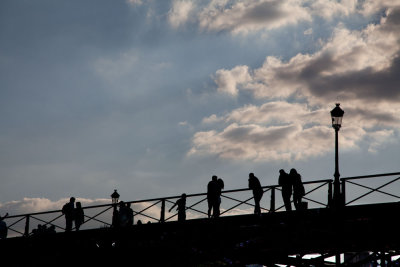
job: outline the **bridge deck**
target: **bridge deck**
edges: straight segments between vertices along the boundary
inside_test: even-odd
[[[330,209],[311,209],[302,211],[265,213],[260,216],[250,215],[231,216],[214,219],[199,219],[187,221],[183,223],[175,222],[138,225],[125,229],[104,228],[75,232],[44,235],[37,237],[18,237],[0,241],[0,250],[11,259],[19,259],[14,266],[25,266],[21,262],[42,266],[69,265],[75,261],[92,266],[101,266],[118,263],[125,263],[170,266],[216,265],[231,262],[239,265],[257,263],[268,265],[274,263],[287,263],[291,260],[288,255],[317,253],[325,255],[347,252],[400,250],[399,216],[400,202],[392,203],[352,206],[348,206],[337,211]],[[313,260],[323,262],[323,257]]]

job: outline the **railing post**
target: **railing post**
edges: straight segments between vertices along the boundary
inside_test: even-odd
[[[328,185],[328,207],[332,207],[332,181],[330,181]]]
[[[26,215],[26,219],[25,226],[24,236],[29,236],[29,233],[30,229],[29,231],[30,225],[29,227],[30,221],[30,216],[28,215]]]
[[[165,222],[165,199],[162,199],[161,209],[160,222],[163,223]]]
[[[342,202],[342,206],[345,206],[346,204],[346,181],[347,180],[343,179],[341,181],[342,188],[341,190],[342,194],[341,198]]]
[[[274,212],[275,210],[275,187],[271,187],[271,193],[270,208],[270,212]]]

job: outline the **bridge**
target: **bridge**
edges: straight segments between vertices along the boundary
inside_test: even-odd
[[[0,241],[0,250],[11,259],[16,263],[7,266],[72,265],[80,258],[78,265],[99,266],[130,263],[135,266],[221,266],[232,265],[241,266],[255,264],[270,266],[288,265],[299,266],[367,266],[399,266],[400,247],[399,218],[400,204],[398,195],[400,172],[392,173],[340,178],[343,205],[332,205],[332,194],[333,180],[303,181],[307,193],[303,199],[309,203],[309,209],[286,212],[280,196],[281,187],[277,185],[263,186],[262,216],[253,214],[254,204],[251,192],[248,188],[222,191],[221,217],[213,219],[207,217],[206,193],[187,194],[187,221],[178,223],[176,214],[167,211],[180,196],[131,201],[135,216],[135,225],[126,228],[112,227],[112,211],[115,206],[108,204],[84,207],[85,213],[85,222],[80,231],[65,232],[65,220],[60,210],[10,216],[6,218],[10,237]],[[35,228],[39,224],[56,226],[57,233],[33,234]],[[140,219],[143,223],[137,224]]]

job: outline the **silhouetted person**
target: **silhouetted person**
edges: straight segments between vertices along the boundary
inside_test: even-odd
[[[120,201],[119,206],[120,204],[119,215],[119,226],[124,227],[126,227],[128,224],[128,219],[129,215],[128,214],[128,210],[124,201]]]
[[[293,198],[294,204],[297,210],[301,209],[301,204],[302,198],[305,194],[305,190],[302,182],[300,174],[297,173],[296,169],[292,168],[289,175],[290,175],[293,182]]]
[[[69,202],[64,205],[62,209],[62,213],[65,215],[66,221],[66,231],[71,231],[72,229],[72,224],[74,220],[74,208],[75,198],[73,197],[71,197]]]
[[[258,178],[253,174],[255,173],[249,173],[249,177],[248,182],[249,189],[252,189],[255,203],[255,207],[254,212],[256,215],[260,215],[261,214],[260,201],[263,195],[263,190],[260,183]]]
[[[218,188],[219,186],[217,181],[217,177],[215,174],[213,177],[212,175],[212,180],[208,183],[207,190],[208,211],[208,218],[215,215],[215,208],[217,204],[218,200]],[[212,216],[211,214],[211,210],[213,211]]]
[[[280,172],[280,175],[278,181],[279,184],[282,188],[282,196],[286,211],[290,211],[292,210],[291,203],[292,188],[293,184],[292,181],[292,177],[288,174],[282,169],[278,172]]]
[[[134,213],[132,208],[131,207],[131,203],[127,203],[126,210],[127,210],[128,220],[128,226],[132,226],[134,223]]]
[[[75,227],[77,231],[81,228],[80,227],[84,222],[84,211],[81,205],[81,202],[76,202],[75,215]]]
[[[218,178],[217,181],[217,200],[213,209],[213,216],[214,218],[218,218],[220,216],[220,212],[221,198],[222,189],[224,189],[224,183],[222,179],[220,178]]]
[[[8,213],[5,213],[7,214],[3,217],[0,216],[0,239],[5,239],[7,238],[8,230],[7,225],[4,220],[8,215]]]
[[[169,210],[169,212],[176,206],[177,206],[178,216],[178,221],[181,222],[185,221],[186,219],[186,194],[182,194],[181,197],[182,198],[179,198]]]

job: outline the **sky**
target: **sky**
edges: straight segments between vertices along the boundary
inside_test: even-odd
[[[126,201],[204,192],[212,174],[224,178],[226,190],[247,187],[248,172],[254,172],[264,186],[277,184],[278,170],[296,168],[304,181],[334,178],[334,131],[331,125],[330,112],[338,102],[345,113],[339,135],[340,177],[399,172],[400,141],[400,3],[395,0],[331,0],[207,0],[203,1],[181,0],[79,0],[65,1],[43,0],[2,0],[0,7],[0,215],[54,209],[71,196],[84,199],[86,204],[108,201],[115,188]]]

